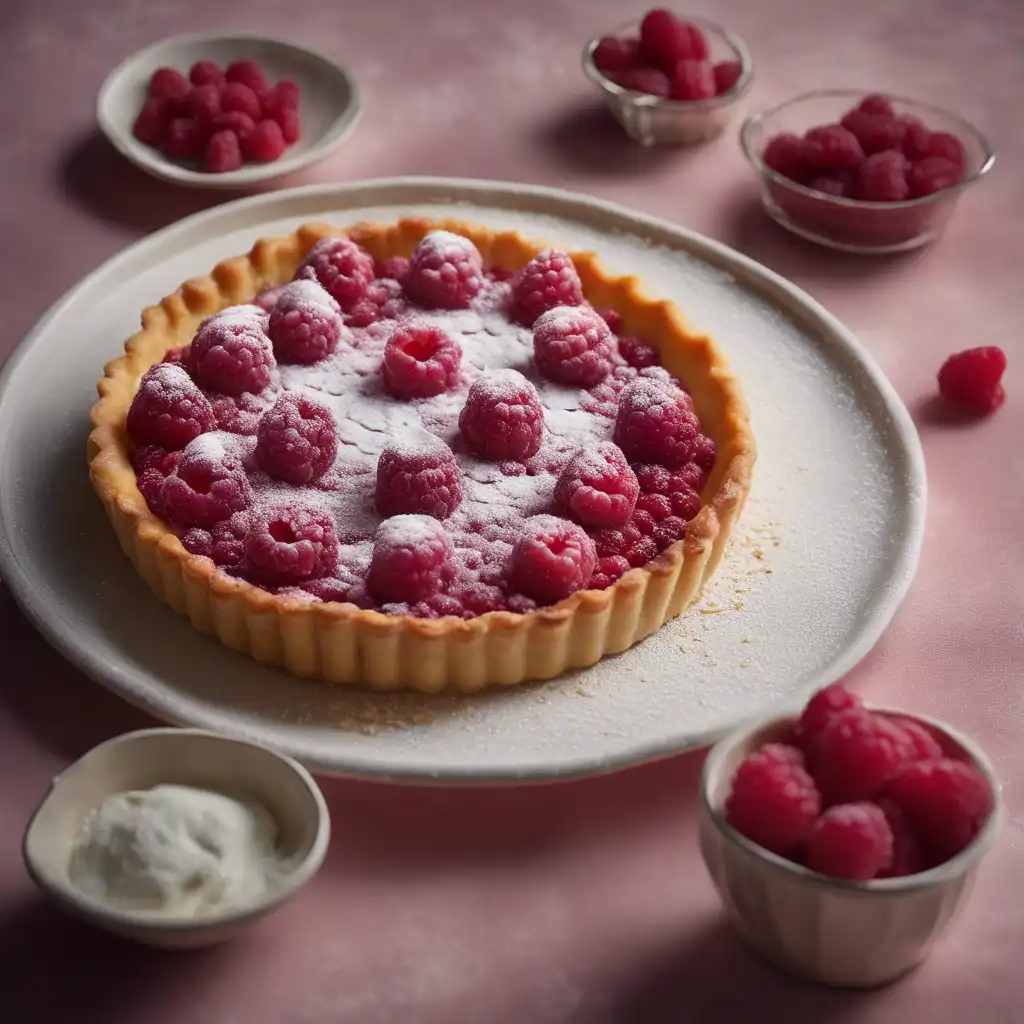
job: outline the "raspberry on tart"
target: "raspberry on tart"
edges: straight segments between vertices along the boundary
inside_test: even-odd
[[[409,514],[394,516],[384,520],[377,529],[374,539],[368,581],[371,592],[381,601],[413,603],[424,600],[440,591],[444,568],[451,562],[454,552],[453,542],[445,528],[438,520],[426,515]]]
[[[184,369],[170,363],[160,363],[147,371],[144,375],[127,414],[127,433],[135,443],[143,445],[159,445],[168,449],[181,449],[197,437],[215,427],[214,413],[208,398],[198,389]]]
[[[594,311],[585,307],[558,306],[546,311],[538,317],[533,326],[534,355],[538,368],[545,377],[562,384],[585,388],[590,388],[601,382],[612,370],[613,336],[605,321]]]
[[[602,442],[592,447],[581,448],[570,460],[560,474],[555,489],[555,503],[582,524],[599,528],[616,528],[624,526],[632,516],[639,494],[637,478],[620,449],[611,442]]]
[[[296,279],[308,278],[316,281],[329,292],[344,312],[348,312],[362,297],[374,277],[374,262],[369,253],[348,239],[328,237],[315,244],[300,265],[295,275]]]
[[[332,412],[327,405],[308,394],[287,391],[259,420],[257,432],[256,461],[260,468],[273,478],[298,486],[310,483],[322,477],[333,464],[338,446],[338,431]]]
[[[536,387],[519,372],[507,369],[482,375],[471,386],[459,419],[460,430],[471,448],[484,457],[495,461],[508,460],[522,461],[535,454],[540,447],[544,429],[544,412]]]
[[[217,434],[204,434],[194,440],[184,449],[174,470],[164,479],[160,493],[160,504],[169,519],[181,525],[208,529],[235,512],[248,508],[253,502],[253,492],[241,461]]]
[[[413,300],[427,308],[458,309],[467,308],[483,284],[483,267],[480,253],[470,240],[448,231],[434,231],[427,234],[413,251],[403,282],[404,289]]]
[[[588,586],[597,562],[596,548],[593,541],[581,527],[567,520],[555,516],[541,515],[527,520],[512,552],[510,582],[517,591],[545,604],[555,603]]]
[[[246,313],[228,314],[209,319],[201,326],[192,342],[192,357],[198,382],[206,389],[229,395],[262,392],[271,382],[276,365],[272,345],[257,319]]]
[[[331,574],[337,564],[338,542],[332,517],[326,511],[294,505],[270,509],[255,517],[245,539],[245,557],[257,578],[270,584],[284,586]]]
[[[449,518],[462,501],[463,494],[461,470],[450,447],[437,437],[428,434],[420,437],[390,441],[384,448],[377,463],[375,497],[376,510],[385,518],[403,514],[423,514],[439,519]]]
[[[539,316],[548,310],[561,306],[578,306],[583,302],[582,284],[571,257],[563,250],[547,247],[531,259],[526,265],[513,286],[512,299],[512,314],[514,319],[526,327],[532,327]]]
[[[426,398],[451,390],[458,379],[462,355],[461,348],[442,328],[423,322],[412,320],[398,325],[387,341],[381,365],[381,374],[386,388],[394,397],[403,399]]]
[[[683,466],[694,458],[700,426],[687,395],[676,387],[654,379],[639,377],[622,391],[612,437],[630,460],[655,463],[668,467]]]
[[[270,314],[267,329],[278,363],[312,364],[330,355],[344,331],[338,304],[327,291],[315,281],[301,278],[284,287],[278,295]]]

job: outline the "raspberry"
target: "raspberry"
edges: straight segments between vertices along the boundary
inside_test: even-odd
[[[255,126],[253,119],[248,114],[235,110],[219,112],[212,117],[210,124],[211,132],[216,133],[227,131],[234,133],[240,146],[245,141]]]
[[[548,310],[538,317],[533,326],[533,345],[536,364],[544,376],[558,383],[583,388],[593,387],[606,377],[612,368],[613,335],[604,320],[595,312],[585,307],[572,307],[560,306]]]
[[[917,198],[933,194],[947,188],[953,187],[962,181],[963,175],[961,168],[948,159],[937,157],[928,157],[911,165],[906,177],[910,198]]]
[[[200,85],[192,88],[187,98],[187,115],[198,121],[207,130],[211,130],[214,117],[221,112],[221,89],[215,85]]]
[[[338,541],[331,515],[322,510],[292,505],[269,510],[255,519],[245,541],[246,558],[254,576],[262,581],[276,585],[288,585],[311,579],[330,575],[337,564]]]
[[[829,175],[816,177],[809,182],[810,188],[828,195],[847,198],[853,197],[856,190],[856,177],[853,172],[846,172],[836,171]]]
[[[869,800],[881,792],[902,764],[911,758],[913,749],[910,741],[898,726],[862,707],[853,707],[837,713],[820,733],[811,751],[815,779],[824,798],[830,804]]]
[[[215,427],[213,410],[208,399],[196,386],[183,368],[167,363],[159,363],[144,373],[127,415],[127,431],[132,440],[138,445],[158,445],[171,450],[182,449],[197,437]]]
[[[202,153],[206,144],[206,133],[201,123],[193,118],[174,118],[167,126],[163,140],[163,151],[169,158],[179,160],[191,160]]]
[[[193,64],[189,72],[189,80],[193,86],[210,86],[223,87],[226,83],[226,75],[214,61],[200,61]]]
[[[309,395],[286,391],[260,419],[257,434],[256,460],[258,465],[272,477],[297,486],[308,484],[321,477],[333,464],[338,446],[337,428],[331,411],[325,404]]]
[[[212,557],[213,545],[212,536],[209,531],[193,527],[184,532],[180,538],[181,543],[189,553],[207,557]]]
[[[513,287],[512,296],[512,317],[527,327],[532,327],[539,316],[548,310],[560,306],[578,306],[583,302],[582,285],[571,258],[565,251],[552,248],[545,248],[527,263]]]
[[[606,308],[597,311],[613,333],[619,333],[622,325],[622,318],[619,312],[613,309]]]
[[[865,158],[858,169],[856,192],[857,198],[868,201],[885,202],[894,202],[906,199],[909,191],[907,179],[908,161],[902,153],[895,150],[890,150],[873,154]]]
[[[793,133],[782,133],[769,140],[761,155],[762,162],[769,168],[783,177],[799,182],[805,180],[808,170],[803,140]]]
[[[716,95],[722,95],[734,87],[742,75],[742,63],[738,61],[726,61],[717,63],[713,67]]]
[[[639,42],[635,39],[619,38],[610,36],[602,38],[592,52],[592,59],[596,68],[603,73],[610,74],[631,70],[639,66]]]
[[[301,119],[298,110],[284,109],[274,119],[280,126],[283,139],[287,145],[292,145],[301,138]]]
[[[891,117],[896,116],[890,100],[884,96],[877,94],[873,94],[864,98],[860,103],[856,109],[861,112],[873,115],[881,115]]]
[[[204,157],[204,170],[215,173],[223,173],[236,170],[242,166],[243,160],[238,135],[232,130],[218,130],[212,134],[206,146]]]
[[[300,103],[301,91],[297,83],[290,79],[285,78],[279,80],[275,85],[262,99],[264,115],[276,119],[278,114],[284,110],[297,111]]]
[[[945,400],[977,413],[990,413],[999,408],[1005,400],[1005,391],[1000,381],[1008,363],[1004,351],[996,346],[983,346],[962,351],[950,356],[943,364],[938,375],[939,392]]]
[[[215,564],[228,571],[234,573],[243,567],[245,560],[245,542],[249,531],[250,521],[249,513],[244,511],[235,513],[215,525],[211,530],[212,548],[211,556]]]
[[[555,516],[541,515],[527,519],[512,552],[510,566],[510,585],[518,592],[533,598],[541,604],[553,604],[588,586],[597,562],[596,545],[579,525]]]
[[[151,76],[148,89],[148,98],[162,100],[182,100],[189,92],[190,86],[188,81],[178,70],[168,67],[157,68]]]
[[[669,495],[672,513],[686,522],[696,517],[702,507],[699,493],[695,490],[690,488],[680,488]]]
[[[133,125],[132,131],[135,138],[147,145],[158,147],[162,141],[168,120],[166,108],[163,101],[156,99],[150,99],[145,102],[139,112]]]
[[[162,477],[168,475],[175,467],[180,458],[180,454],[176,451],[170,451],[159,445],[144,445],[136,450],[132,458],[132,464],[137,474],[150,470],[156,470]]]
[[[903,152],[911,161],[921,160],[929,155],[928,148],[931,136],[930,130],[918,119],[908,115],[902,115],[897,118],[904,127]]]
[[[191,346],[189,344],[180,347],[168,350],[165,354],[161,362],[179,366],[191,375],[193,368],[191,354]]]
[[[715,74],[709,61],[694,59],[683,59],[676,64],[672,73],[670,98],[679,101],[697,101],[713,98],[716,94]]]
[[[714,466],[716,459],[716,446],[714,440],[707,436],[702,434],[697,439],[694,450],[693,459],[696,464],[701,470],[710,471]]]
[[[704,60],[708,53],[707,44],[701,32],[695,25],[681,21],[670,11],[663,9],[653,9],[646,14],[641,24],[640,37],[640,52],[648,63],[670,72],[680,60]]]
[[[396,319],[403,311],[400,301],[401,297],[401,285],[396,281],[382,278],[372,281],[361,299],[350,310],[345,321],[352,327],[365,327],[383,318]]]
[[[257,162],[266,163],[274,162],[283,154],[287,147],[281,127],[276,120],[267,120],[257,121],[254,127],[242,140],[243,151],[248,158]]]
[[[333,298],[316,281],[303,279],[291,282],[280,293],[270,315],[267,329],[277,360],[282,363],[313,364],[325,358],[333,352],[343,331],[340,308]]]
[[[270,384],[276,364],[271,343],[258,322],[244,314],[222,315],[203,323],[192,342],[192,350],[198,380],[205,389],[235,395],[245,392],[258,393]]]
[[[363,296],[373,277],[373,259],[367,251],[349,240],[335,237],[322,239],[314,245],[298,268],[296,279],[309,278],[317,281],[332,295],[344,312],[348,312]]]
[[[389,279],[402,282],[409,270],[410,261],[404,257],[398,256],[393,256],[375,263],[375,277]]]
[[[926,152],[923,156],[929,157],[942,158],[953,163],[962,171],[966,168],[966,155],[963,145],[956,136],[945,132],[932,132],[928,138]]]
[[[793,748],[780,744],[767,744],[747,756],[741,763],[732,779],[731,790],[724,807],[726,820],[738,832],[764,848],[779,855],[787,855],[807,837],[820,811],[821,801],[813,780],[802,765],[802,755]]]
[[[943,755],[942,748],[935,736],[919,721],[903,717],[892,719],[909,738],[913,750],[911,759],[917,761],[940,759]]]
[[[920,840],[911,822],[899,807],[889,798],[881,798],[874,802],[882,811],[888,823],[892,837],[892,856],[889,865],[878,872],[877,877],[882,878],[902,877],[920,872],[926,868],[926,856]]]
[[[641,377],[628,384],[622,392],[615,424],[613,438],[630,461],[653,462],[672,467],[684,465],[692,459],[699,430],[699,422],[689,407],[688,397],[677,388],[657,380]]]
[[[226,307],[220,310],[215,314],[203,320],[199,325],[200,329],[214,320],[225,317],[240,317],[250,320],[262,329],[266,328],[268,321],[268,314],[261,306],[253,302]]]
[[[182,525],[208,529],[232,514],[248,508],[253,498],[251,487],[240,460],[233,455],[215,434],[201,435],[185,448],[175,470],[165,479],[161,491],[160,500],[169,517]]]
[[[385,520],[379,526],[375,536],[368,582],[370,590],[378,600],[385,602],[403,602],[414,603],[425,599],[438,592],[441,586],[443,570],[452,562],[454,550],[451,538],[441,523],[428,515],[398,515]]]
[[[623,526],[629,521],[637,501],[639,487],[636,477],[619,448],[610,442],[599,442],[591,447],[581,448],[568,462],[558,478],[554,494],[556,504],[584,525],[602,528],[614,528]]]
[[[816,169],[827,171],[843,168],[856,168],[864,158],[864,153],[858,140],[850,131],[840,125],[827,125],[809,130],[805,135],[803,141],[803,156],[809,166]]]
[[[600,558],[589,583],[589,588],[597,590],[605,589],[613,584],[626,572],[631,568],[627,558],[616,555]]]
[[[377,464],[375,502],[377,511],[385,518],[402,514],[419,514],[441,519],[449,518],[462,501],[462,482],[460,469],[451,450],[443,440],[432,435],[407,441],[391,441],[382,451]]]
[[[484,278],[481,256],[475,245],[468,239],[447,231],[433,231],[426,235],[413,251],[403,285],[406,292],[414,301],[427,308],[458,309],[467,308],[482,286]]]
[[[889,784],[887,794],[907,816],[937,862],[950,859],[969,845],[975,838],[994,808],[994,797],[986,779],[972,766],[956,760],[945,758],[935,761],[921,761],[903,765]]]
[[[381,368],[382,377],[387,390],[396,397],[409,399],[429,397],[451,390],[458,381],[462,354],[461,347],[441,328],[424,322],[410,321],[398,325],[386,343]]]
[[[670,95],[672,87],[671,81],[667,75],[655,68],[642,67],[617,73],[612,79],[622,88],[667,99]]]
[[[807,838],[805,861],[808,868],[831,877],[865,881],[873,878],[892,863],[893,849],[893,836],[887,819],[881,808],[870,802],[840,804],[827,809],[814,824]]]
[[[255,122],[261,120],[262,112],[260,101],[257,95],[249,86],[242,83],[229,81],[221,93],[221,110],[226,111],[237,111],[247,114]]]
[[[669,494],[672,487],[672,473],[665,467],[654,464],[636,464],[633,468],[641,490],[646,493]]]
[[[481,456],[496,461],[522,461],[535,454],[540,449],[544,428],[543,408],[535,387],[517,371],[507,369],[488,373],[472,383],[459,418],[460,431],[470,447]]]
[[[889,150],[902,150],[903,143],[907,126],[893,115],[875,114],[856,108],[842,118],[841,125],[856,137],[864,153],[868,155]]]
[[[656,521],[653,515],[645,509],[635,509],[634,514],[630,519],[629,527],[636,531],[637,536],[652,537],[656,525]]]
[[[684,539],[686,533],[687,521],[679,516],[671,515],[661,519],[656,525],[652,537],[659,550],[663,550],[680,540]]]
[[[655,558],[659,553],[657,543],[652,536],[644,535],[636,535],[634,539],[630,540],[626,549],[623,554],[629,563],[631,567],[642,567]],[[656,528],[652,522],[652,532]]]
[[[273,311],[279,298],[284,291],[287,285],[280,285],[265,289],[258,294],[254,300],[254,304],[268,314]]]
[[[819,691],[809,700],[800,717],[797,732],[803,750],[810,750],[813,744],[823,731],[838,714],[851,708],[858,708],[862,706],[861,698],[849,691],[838,682]]]
[[[637,501],[636,508],[649,514],[656,523],[672,514],[672,505],[670,499],[666,494],[648,493],[640,496]]]
[[[248,393],[233,396],[213,393],[209,396],[219,430],[246,436],[256,436],[260,419],[267,408],[267,404],[255,395]]]
[[[255,61],[242,59],[232,63],[226,68],[225,76],[228,83],[239,83],[249,88],[256,96],[261,96],[269,91],[269,86],[261,68]]]

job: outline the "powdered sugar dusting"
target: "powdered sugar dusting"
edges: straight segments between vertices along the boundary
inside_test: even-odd
[[[310,279],[299,279],[285,286],[276,297],[275,308],[281,312],[296,310],[305,315],[322,317],[340,314],[340,307],[334,299],[317,281]]]
[[[407,514],[393,516],[383,521],[377,529],[376,543],[392,546],[402,546],[414,548],[444,534],[444,527],[435,519],[427,515]]]
[[[475,245],[467,238],[445,230],[436,230],[425,235],[418,245],[417,250],[419,254],[428,254],[438,257],[443,260],[453,259],[468,256],[474,256],[479,261],[479,253]]]

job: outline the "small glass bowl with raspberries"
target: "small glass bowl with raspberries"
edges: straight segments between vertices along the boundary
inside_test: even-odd
[[[585,73],[601,89],[609,108],[629,136],[644,145],[694,145],[719,136],[733,119],[739,102],[753,81],[753,62],[741,38],[712,22],[659,8],[650,10],[639,22],[630,22],[612,33],[592,38],[584,48],[582,60]]]
[[[974,742],[938,721],[889,709],[868,707],[839,683],[813,696],[799,715],[778,718],[743,729],[718,743],[707,756],[701,781],[700,836],[702,856],[731,919],[748,942],[765,957],[788,972],[821,983],[844,987],[872,987],[890,982],[920,964],[967,897],[979,863],[992,846],[1004,811],[992,765]]]
[[[991,169],[996,156],[986,137],[965,119],[929,104],[893,96],[848,89],[813,91],[747,118],[739,134],[743,152],[757,174],[763,207],[776,222],[801,237],[837,250],[868,254],[894,253],[918,248],[937,239],[945,228],[962,193]]]

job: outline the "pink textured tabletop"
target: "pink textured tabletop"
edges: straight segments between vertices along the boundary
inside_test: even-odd
[[[891,629],[850,680],[864,695],[939,716],[980,739],[1003,780],[1011,819],[952,933],[922,969],[895,986],[867,994],[829,992],[787,980],[754,958],[725,925],[697,851],[695,799],[700,753],[580,783],[519,790],[430,790],[324,780],[336,834],[324,870],[302,897],[235,944],[196,954],[167,955],[128,946],[74,923],[43,904],[21,866],[19,842],[26,819],[52,776],[98,741],[147,722],[50,651],[1,587],[0,768],[6,780],[0,801],[0,1017],[14,1021],[147,1024],[473,1022],[504,1024],[761,1020],[999,1024],[1024,1019],[1024,922],[1019,895],[1024,889],[1024,571],[1024,343],[1024,233],[1022,66],[1024,7],[1018,0],[695,1],[691,8],[732,26],[749,41],[759,68],[752,106],[827,85],[876,86],[958,109],[992,137],[1000,154],[995,173],[965,199],[945,239],[931,251],[889,260],[840,257],[790,238],[761,216],[734,134],[698,151],[645,152],[626,141],[597,105],[577,63],[583,39],[644,9],[614,0],[452,0],[426,8],[422,0],[309,0],[297,6],[270,0],[129,4],[119,0],[5,0],[0,15],[0,299],[0,357],[5,357],[51,302],[85,273],[138,237],[231,196],[182,190],[149,179],[118,157],[93,131],[93,97],[106,72],[126,55],[168,34],[241,28],[309,43],[347,64],[366,90],[366,116],[353,138],[325,163],[283,184],[416,173],[502,178],[578,189],[662,216],[727,242],[797,282],[852,327],[888,373],[920,427],[930,486],[927,535],[919,574]],[[994,417],[973,423],[947,416],[933,399],[936,369],[948,351],[998,343],[1009,351],[1008,402]]]

